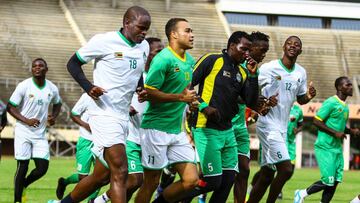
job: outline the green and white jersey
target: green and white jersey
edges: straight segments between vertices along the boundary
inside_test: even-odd
[[[182,58],[175,53],[169,46],[155,56],[151,64],[145,83],[145,88],[157,89],[165,93],[179,94],[191,83],[192,77],[192,67],[194,66],[195,62],[191,55],[186,52],[184,58]],[[173,134],[177,134],[181,132],[182,120],[183,114],[186,104],[183,102],[171,102],[161,103],[149,102],[144,114],[141,126],[143,128],[155,129],[161,131]]]
[[[306,94],[307,90],[307,78],[306,71],[303,67],[298,64],[295,64],[291,71],[286,68],[280,60],[274,60],[264,64],[260,68],[259,81],[259,85],[261,89],[262,93],[265,97],[269,97],[278,93],[278,105],[270,109],[270,110],[266,116],[260,116],[258,120],[257,125],[262,127],[266,127],[270,130],[276,130],[281,132],[286,133],[289,119],[290,110],[298,96]]]
[[[288,125],[287,136],[287,142],[288,144],[292,144],[295,143],[295,138],[294,129],[298,127],[298,123],[303,122],[303,113],[301,108],[297,105],[293,105],[293,106],[290,111],[289,121]]]
[[[89,118],[88,109],[89,105],[95,101],[89,97],[87,93],[83,93],[79,100],[77,102],[74,106],[71,111],[72,114],[76,116],[80,116],[81,120],[87,123],[88,123]],[[88,140],[92,141],[92,137],[91,132],[90,132],[84,128],[85,127],[80,126],[79,129],[80,136]]]
[[[48,111],[50,104],[57,104],[62,102],[60,97],[58,88],[49,80],[45,80],[44,86],[40,87],[34,82],[33,78],[28,78],[18,84],[15,90],[9,99],[9,103],[18,108],[21,115],[27,118],[34,118],[39,119],[40,123],[38,127],[29,126],[21,121],[17,120],[15,128],[20,132],[21,130],[25,134],[32,138],[44,138],[47,123]]]
[[[347,104],[336,96],[330,97],[324,101],[321,107],[317,113],[315,117],[317,119],[324,122],[326,126],[336,131],[340,132],[344,132],[349,115],[349,108]],[[322,149],[329,150],[336,153],[342,153],[342,145],[341,147],[342,140],[319,130],[317,139],[314,146]]]
[[[240,129],[241,128],[247,129],[245,117],[246,105],[244,104],[238,104],[239,110],[238,115],[237,113],[233,119],[232,118],[232,123],[233,125],[237,125]]]
[[[93,73],[94,85],[104,88],[107,92],[89,107],[89,115],[102,115],[115,117],[120,119],[129,120],[129,107],[131,99],[136,88],[141,75],[144,70],[144,66],[149,52],[149,45],[145,39],[139,44],[131,42],[125,38],[126,37],[119,32],[109,32],[107,33],[94,35],[87,44],[76,52],[79,60],[85,63],[95,59],[94,69]]]

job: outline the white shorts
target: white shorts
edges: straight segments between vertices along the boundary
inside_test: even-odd
[[[177,163],[182,163],[186,162],[195,163],[195,152],[189,141],[184,131],[178,134],[171,134],[153,129],[144,129],[144,134],[141,135],[142,160],[142,164],[144,168],[155,170],[160,170],[172,164]]]
[[[48,141],[45,137],[41,138],[31,138],[27,137],[20,133],[20,134],[15,131],[14,145],[15,153],[15,159],[18,160],[28,160],[32,158],[38,158],[42,159],[49,160],[50,158],[49,146]]]
[[[257,126],[256,129],[257,134],[260,140],[261,146],[262,148],[261,161],[260,165],[262,166],[269,165],[273,165],[277,163],[288,160],[290,160],[290,159],[286,143],[286,133],[278,131],[270,130],[264,127]],[[273,168],[273,166],[269,167]]]
[[[104,148],[107,148],[117,144],[123,144],[125,147],[126,139],[128,132],[128,121],[116,118],[109,116],[96,115],[96,116],[93,115],[89,117],[89,123],[92,133],[92,140],[94,145],[91,150],[96,157],[107,167],[108,167],[104,158]]]
[[[141,127],[140,129],[141,120],[140,115],[137,114],[133,116],[130,116],[129,127],[129,133],[127,139],[128,140],[140,145],[140,134],[143,133],[143,129]]]

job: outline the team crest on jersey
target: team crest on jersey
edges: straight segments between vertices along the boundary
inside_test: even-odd
[[[276,81],[277,80],[281,80],[282,79],[280,75],[276,75],[278,76],[275,76]]]
[[[34,95],[33,94],[29,94],[28,98],[29,96],[29,100],[30,99],[34,98]]]
[[[236,76],[236,80],[240,83],[242,81],[242,77],[240,73],[237,73]]]
[[[121,52],[115,52],[114,55],[115,59],[122,60],[123,58],[123,53]]]

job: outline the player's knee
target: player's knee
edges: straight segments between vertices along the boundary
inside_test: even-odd
[[[135,190],[141,186],[143,182],[143,174],[133,174],[129,175],[127,182],[127,186],[129,190],[135,189]]]
[[[246,179],[248,179],[250,173],[250,169],[247,167],[243,168],[240,168],[239,171],[238,175],[237,173],[237,178]]]
[[[117,183],[125,184],[127,179],[128,174],[128,170],[127,167],[120,167],[119,169],[111,171],[111,175],[113,180]]]
[[[292,168],[288,167],[286,168],[285,168],[280,171],[278,171],[278,175],[280,175],[285,179],[287,180],[290,179],[293,173],[293,172]]]
[[[188,175],[183,176],[182,180],[183,188],[184,186],[185,190],[189,190],[195,188],[198,184],[199,179],[197,175],[195,174],[190,174],[192,175],[186,174]]]

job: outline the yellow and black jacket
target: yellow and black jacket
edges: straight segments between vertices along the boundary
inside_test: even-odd
[[[210,128],[218,130],[226,130],[232,127],[231,119],[239,112],[238,103],[238,97],[240,96],[249,107],[255,106],[258,96],[258,74],[254,75],[248,75],[245,69],[240,66],[235,65],[235,63],[224,49],[222,53],[205,55],[199,59],[194,68],[192,82],[192,87],[199,85],[198,93],[200,97],[199,101],[200,103],[198,111],[193,114],[192,122],[192,127],[201,128]],[[217,109],[220,115],[220,120],[214,121],[206,118],[204,114],[200,112],[209,105]]]

